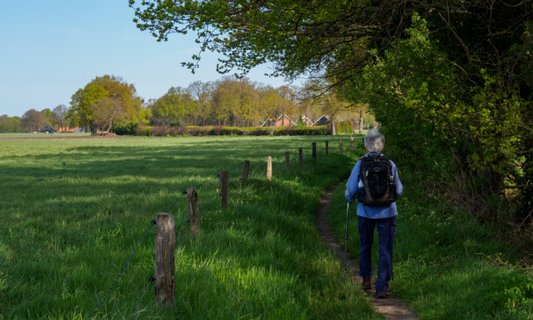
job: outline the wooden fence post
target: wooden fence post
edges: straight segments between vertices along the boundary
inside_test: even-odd
[[[272,158],[273,157],[269,156],[267,158],[267,168],[266,175],[268,180],[271,181],[272,179]]]
[[[313,142],[312,145],[312,159],[315,160],[317,159],[316,148],[316,142]]]
[[[325,155],[327,156],[329,153],[329,142],[327,139],[325,142]]]
[[[174,304],[174,296],[175,280],[174,276],[175,272],[174,253],[176,242],[175,223],[174,218],[172,215],[165,213],[157,213],[156,223],[157,229],[155,243],[156,273],[156,277],[155,294],[157,302],[162,305],[169,306]]]
[[[199,230],[200,218],[198,207],[198,194],[196,188],[188,188],[187,193],[188,204],[188,208],[190,227],[191,237],[194,238],[197,236]]]
[[[303,148],[299,148],[298,151],[299,156],[299,160],[300,166],[303,166]]]
[[[344,149],[343,147],[343,143],[341,139],[339,139],[339,147],[340,153],[343,153]]]
[[[228,208],[229,196],[229,172],[227,171],[221,171],[219,175],[220,179],[221,189],[221,205],[222,209],[226,209]]]
[[[243,163],[243,169],[242,180],[242,184],[245,185],[247,184],[248,176],[249,178],[250,165],[250,161],[246,160]]]
[[[290,154],[289,152],[285,152],[285,167],[288,172],[290,169]]]

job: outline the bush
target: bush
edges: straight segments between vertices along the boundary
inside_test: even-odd
[[[318,126],[316,127],[291,127],[275,128],[273,131],[273,135],[277,136],[284,135],[296,136],[297,135],[329,135],[330,131],[328,130],[327,126]]]
[[[138,128],[136,134],[140,136],[152,136],[153,134],[153,130],[152,126],[143,126]]]
[[[152,135],[155,136],[177,136],[184,135],[185,130],[182,128],[171,126],[153,126],[152,129]]]
[[[337,133],[342,133],[351,134],[353,130],[353,128],[352,124],[350,120],[346,120],[344,121],[336,122],[335,125],[336,125]]]
[[[111,130],[109,131],[113,132],[118,135],[136,135],[137,133],[138,127],[138,123],[133,123],[129,122],[131,123],[123,123],[115,124]]]
[[[301,135],[329,135],[330,132],[327,126],[307,127],[302,126],[292,127],[241,127],[219,126],[195,126],[179,127],[166,125],[146,126],[139,127],[138,124],[129,124],[120,126],[116,125],[112,131],[119,135],[161,136],[224,136],[228,135],[247,136],[261,136],[270,135],[279,136],[288,135],[292,136]]]

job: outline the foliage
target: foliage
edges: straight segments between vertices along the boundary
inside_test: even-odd
[[[242,136],[260,136],[271,135],[275,136],[320,135],[329,135],[330,133],[327,126],[305,127],[301,126],[284,128],[284,127],[275,128],[263,127],[241,127],[219,126],[189,126],[185,127],[165,126],[151,126],[139,127],[136,123],[131,123],[126,125],[114,127],[113,132],[119,135],[131,135],[154,136]]]
[[[118,135],[144,135],[139,133],[139,127],[138,123],[134,123],[130,122],[131,123],[117,124],[113,126],[111,131]]]
[[[433,172],[439,175],[457,172],[470,172],[479,178],[465,183],[480,183],[477,192],[482,192],[487,197],[486,191],[498,194],[507,188],[514,188],[524,176],[523,170],[528,150],[524,142],[529,133],[522,128],[526,120],[523,116],[530,105],[510,88],[500,87],[496,76],[483,69],[479,70],[484,86],[465,86],[462,78],[449,63],[448,57],[440,51],[431,39],[424,20],[415,14],[412,28],[407,30],[410,38],[396,41],[383,57],[375,56],[374,63],[367,66],[364,75],[351,83],[351,95],[356,96],[366,96],[395,149],[402,149],[397,154],[402,160],[409,161],[414,168],[422,166],[425,173]],[[458,194],[464,194],[466,190],[458,190]],[[416,159],[409,154],[417,154]],[[462,183],[455,188],[462,188]]]
[[[20,117],[10,117],[6,115],[2,115],[1,117],[0,115],[0,133],[11,133],[22,132],[21,120]]]
[[[248,126],[258,125],[269,117],[276,117],[281,113],[296,114],[297,109],[293,90],[285,86],[278,88],[273,88],[269,86],[262,86],[255,83],[246,78],[239,79],[231,77],[226,77],[218,81],[205,83],[198,81],[191,84],[186,88],[176,87],[170,88],[166,94],[159,98],[148,103],[148,109],[151,113],[150,123],[153,125],[178,126],[196,125],[201,126],[211,125]]]
[[[190,94],[185,92],[180,88],[173,87],[168,90],[168,92],[150,105],[151,115],[151,123],[159,125],[169,125],[180,126],[186,124],[190,124],[197,107],[196,103],[192,98]]]
[[[48,125],[48,120],[44,114],[34,109],[29,109],[31,110],[26,111],[21,118],[20,122],[23,129],[27,132],[36,132]]]
[[[51,111],[53,111],[57,127],[59,128],[66,127],[68,126],[67,122],[68,112],[69,111],[68,107],[62,104],[57,106]]]
[[[134,86],[123,81],[119,78],[114,76],[105,75],[94,79],[83,88],[78,90],[72,97],[71,105],[69,116],[74,124],[87,128],[94,134],[98,130],[109,131],[116,122],[133,122],[142,123],[146,122],[146,111],[142,106],[142,100],[136,96],[136,91]]]
[[[290,78],[309,72],[313,73],[336,68],[337,57],[356,56],[365,56],[364,49],[368,43],[386,44],[388,39],[394,32],[406,9],[403,3],[391,2],[391,4],[372,4],[365,1],[284,1],[280,0],[243,2],[219,0],[199,1],[140,1],[130,0],[130,6],[135,8],[137,17],[134,21],[141,30],[148,30],[160,41],[167,40],[171,34],[194,32],[197,36],[197,41],[200,45],[199,54],[193,55],[192,62],[183,63],[194,70],[197,66],[203,51],[207,50],[219,52],[224,56],[216,70],[224,74],[236,68],[239,73],[245,73],[251,68],[270,60],[275,63],[274,74],[282,74]]]
[[[337,122],[335,125],[338,133],[350,134],[353,133],[353,129],[352,122],[348,120],[344,120],[346,121]]]

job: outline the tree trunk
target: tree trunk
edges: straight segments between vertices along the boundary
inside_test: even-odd
[[[364,118],[363,116],[364,114],[362,109],[360,109],[359,112],[359,132],[362,132],[364,129]]]

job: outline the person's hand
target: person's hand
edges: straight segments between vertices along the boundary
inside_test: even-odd
[[[352,203],[353,199],[349,199],[348,196],[349,196],[349,192],[347,188],[345,190],[345,197],[346,201],[350,204]]]

